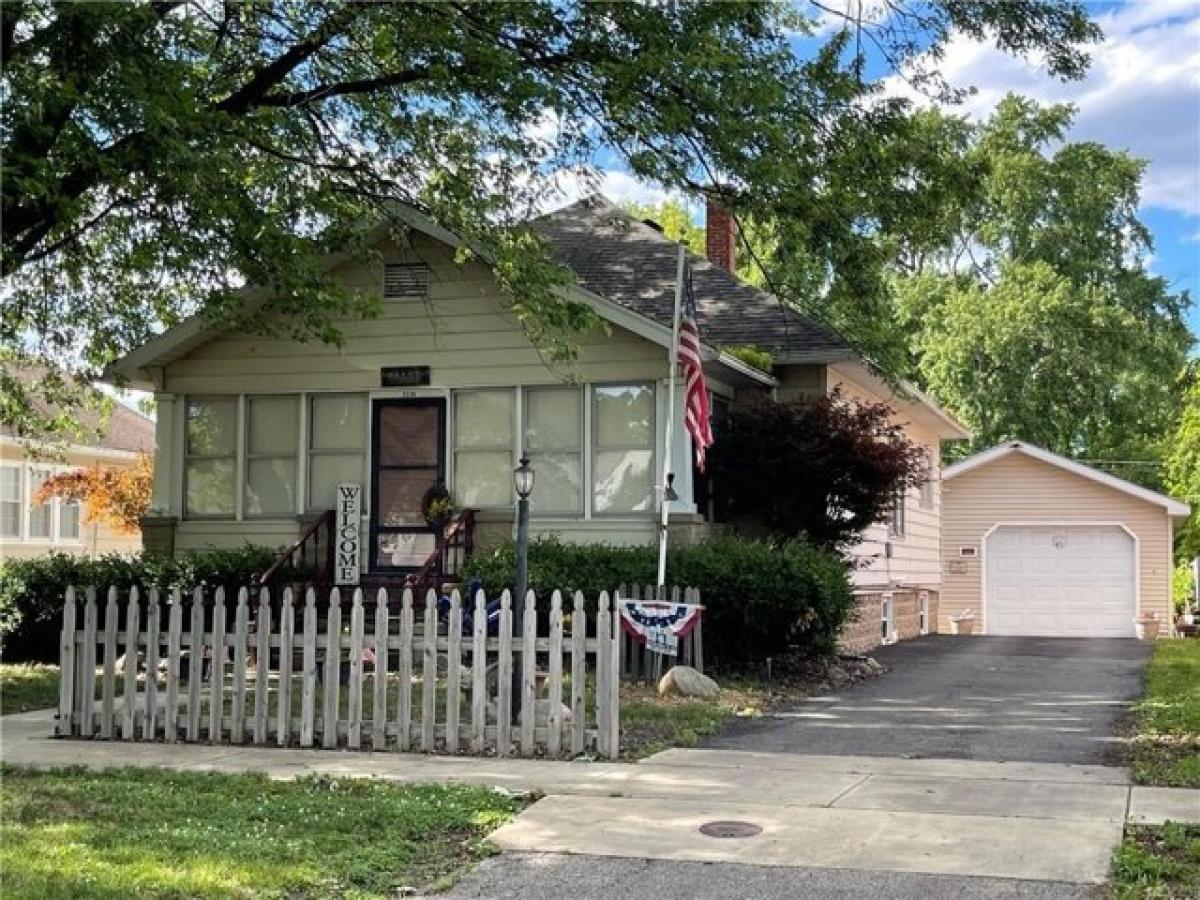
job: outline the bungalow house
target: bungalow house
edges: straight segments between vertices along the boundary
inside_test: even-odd
[[[610,333],[581,335],[579,359],[569,374],[547,364],[506,309],[488,266],[479,261],[456,262],[458,238],[414,212],[405,213],[411,227],[400,243],[380,231],[380,266],[333,260],[335,275],[384,299],[378,319],[344,321],[342,348],[226,331],[199,317],[186,321],[116,362],[111,374],[156,394],[158,462],[151,514],[144,523],[147,545],[169,551],[258,543],[287,545],[334,507],[338,483],[362,484],[360,572],[369,579],[403,576],[420,569],[435,552],[435,535],[421,515],[422,496],[443,480],[461,508],[474,510],[473,539],[484,544],[510,536],[514,526],[513,466],[525,451],[537,472],[531,530],[572,540],[644,545],[655,540],[658,514],[655,486],[665,445],[667,380],[677,248],[651,223],[639,221],[598,195],[549,214],[535,223],[578,280],[567,292],[606,319]],[[849,396],[886,400],[929,456],[929,481],[898,501],[896,514],[865,536],[856,578],[872,611],[867,618],[873,642],[923,630],[933,619],[913,607],[903,622],[891,594],[927,592],[933,603],[940,583],[938,474],[940,442],[968,436],[963,428],[916,391],[889,387],[839,336],[733,276],[735,238],[731,216],[709,208],[708,259],[691,260],[707,378],[715,408],[764,391],[783,397],[841,389]],[[715,524],[710,487],[693,469],[691,444],[677,416],[671,444],[677,499],[671,501],[671,530],[676,540],[695,540]],[[749,366],[721,349],[748,343],[770,350],[776,363],[770,374]]]
[[[63,471],[94,466],[121,469],[134,466],[141,454],[154,452],[155,428],[153,421],[118,402],[105,420],[90,411],[83,414],[83,425],[88,437],[61,447],[29,440],[6,426],[0,426],[0,560],[32,557],[51,552],[96,556],[111,552],[134,552],[141,548],[140,535],[122,533],[106,523],[84,523],[80,502],[54,499],[46,503],[34,503],[34,496],[44,480]],[[37,374],[6,362],[24,382],[36,378]]]

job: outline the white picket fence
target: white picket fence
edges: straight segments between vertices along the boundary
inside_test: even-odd
[[[265,588],[254,605],[245,589],[240,590],[229,622],[224,592],[218,589],[210,600],[199,588],[189,600],[174,592],[163,605],[154,590],[142,601],[135,587],[123,599],[114,587],[100,605],[94,589],[85,590],[81,610],[73,588],[66,594],[61,639],[61,679],[57,734],[62,737],[238,744],[533,756],[619,755],[619,685],[622,640],[615,600],[602,593],[594,616],[585,614],[583,594],[576,593],[567,609],[558,590],[540,609],[532,590],[526,596],[521,634],[514,634],[514,608],[508,591],[502,595],[497,634],[489,634],[484,595],[476,596],[470,632],[464,635],[464,606],[458,592],[452,593],[448,615],[440,622],[436,595],[430,590],[422,612],[415,611],[412,590],[405,589],[398,609],[389,609],[387,592],[381,588],[372,604],[356,589],[348,604],[334,588],[327,607],[319,609],[313,588],[297,603],[289,587],[275,606]],[[519,666],[519,715],[513,716],[513,666]]]

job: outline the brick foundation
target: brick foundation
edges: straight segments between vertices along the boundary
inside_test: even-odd
[[[866,653],[884,643],[891,643],[922,635],[920,610],[922,597],[926,598],[926,633],[937,632],[938,594],[934,591],[905,589],[887,592],[882,591],[858,594],[851,619],[843,629],[840,642],[842,650],[849,653]],[[888,640],[884,641],[882,614],[884,597],[891,597],[891,632]]]

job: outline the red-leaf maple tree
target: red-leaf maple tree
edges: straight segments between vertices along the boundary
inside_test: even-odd
[[[133,533],[139,531],[141,518],[147,513],[151,499],[153,480],[153,460],[143,453],[130,468],[112,468],[98,465],[76,469],[55,475],[46,480],[34,494],[33,502],[39,504],[48,502],[55,497],[65,500],[82,502],[84,507],[84,522],[109,525],[123,533]]]

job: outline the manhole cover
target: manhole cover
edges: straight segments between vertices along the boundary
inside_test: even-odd
[[[733,821],[714,821],[706,823],[699,828],[700,832],[707,836],[717,838],[743,838],[756,836],[762,832],[762,828],[749,822]]]

